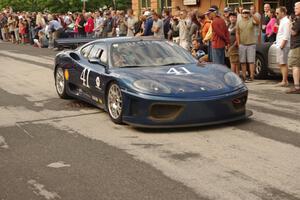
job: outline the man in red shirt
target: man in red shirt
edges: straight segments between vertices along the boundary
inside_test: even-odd
[[[213,7],[208,10],[208,16],[211,21],[212,19],[212,59],[213,63],[221,64],[225,65],[225,49],[229,44],[229,34],[228,29],[224,20],[217,14],[217,10]]]
[[[93,36],[94,24],[94,20],[91,15],[91,13],[87,13],[86,15],[87,19],[87,21],[85,25],[85,30],[87,37],[91,37]]]

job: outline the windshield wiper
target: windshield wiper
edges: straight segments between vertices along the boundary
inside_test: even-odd
[[[176,63],[171,63],[160,65],[163,66],[168,66],[177,65],[190,64],[188,63],[182,63],[178,62]]]
[[[119,68],[133,68],[144,67],[146,66],[140,65],[125,65],[127,66],[122,66]]]

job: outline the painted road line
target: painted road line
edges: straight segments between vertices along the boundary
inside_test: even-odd
[[[59,161],[57,162],[51,163],[48,165],[47,166],[47,167],[56,168],[71,167],[71,165],[70,164],[66,164],[64,161]]]
[[[39,196],[41,196],[48,200],[61,199],[61,197],[55,192],[51,192],[46,189],[45,190],[45,186],[39,183],[35,180],[32,179],[27,182],[32,188],[30,188],[34,191],[33,192]]]
[[[0,148],[7,149],[9,148],[8,144],[6,142],[4,137],[0,135]]]

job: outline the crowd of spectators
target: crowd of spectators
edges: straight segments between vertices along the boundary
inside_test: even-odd
[[[289,87],[288,76],[288,67],[292,67],[293,71],[294,87],[286,93],[300,93],[299,81],[300,76],[300,2],[295,4],[295,12],[294,16],[288,16],[287,11],[285,7],[279,7],[272,10],[269,4],[264,4],[264,13],[258,13],[254,5],[247,9],[240,6],[234,9],[230,7],[226,7],[223,11],[220,11],[217,6],[211,6],[207,12],[201,13],[197,10],[184,10],[177,7],[171,15],[170,10],[164,10],[161,14],[151,10],[143,10],[139,16],[134,15],[133,10],[122,11],[110,9],[102,11],[75,13],[70,12],[63,14],[15,12],[9,7],[0,13],[0,40],[21,44],[29,43],[41,48],[54,48],[54,41],[60,38],[71,37],[77,38],[82,37],[98,38],[130,36],[151,36],[169,40],[175,42],[185,49],[192,52],[190,53],[201,62],[211,62],[219,64],[226,64],[231,67],[232,71],[240,75],[240,66],[241,68],[241,78],[245,81],[253,81],[255,77],[255,63],[256,57],[255,53],[257,44],[268,42],[272,43],[276,41],[277,51],[277,61],[282,73],[282,81],[276,86]]]

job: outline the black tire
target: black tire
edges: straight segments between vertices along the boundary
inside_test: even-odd
[[[66,91],[66,88],[67,86],[65,78],[63,69],[61,67],[57,67],[55,71],[55,84],[56,90],[60,98],[65,99],[71,98],[67,95]]]
[[[106,96],[106,100],[107,110],[112,121],[117,124],[123,124],[123,105],[124,107],[123,100],[123,95],[121,89],[117,83],[115,82],[113,82],[109,85]]]
[[[255,78],[258,79],[264,79],[268,77],[268,67],[262,55],[260,54],[256,54],[256,58],[255,62],[256,66],[255,71]]]

